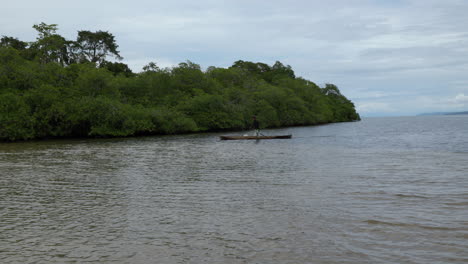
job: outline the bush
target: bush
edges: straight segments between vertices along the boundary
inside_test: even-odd
[[[5,93],[0,95],[0,140],[7,141],[23,140],[30,139],[34,138],[33,122],[29,114],[30,110],[23,97],[12,93]]]

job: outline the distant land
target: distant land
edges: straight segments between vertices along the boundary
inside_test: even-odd
[[[468,111],[464,111],[462,112],[439,112],[429,113],[425,113],[419,114],[420,116],[433,115],[468,115]]]

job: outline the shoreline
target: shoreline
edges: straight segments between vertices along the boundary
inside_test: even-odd
[[[196,131],[182,133],[168,134],[156,134],[158,133],[150,134],[152,133],[144,134],[136,134],[125,136],[88,136],[78,137],[80,136],[49,137],[30,139],[23,140],[7,141],[1,141],[0,139],[0,144],[30,143],[37,142],[57,141],[74,140],[90,140],[113,139],[121,139],[136,138],[172,136],[189,135],[203,134],[220,133],[224,132],[229,133],[245,131],[252,131],[250,130],[245,130],[241,129],[237,130],[233,129],[228,129],[224,130],[218,130]],[[362,120],[352,120],[350,121],[343,121],[335,122],[321,123],[306,125],[301,124],[299,125],[282,126],[276,127],[267,127],[262,129],[279,129],[293,127],[302,127],[319,126],[339,123],[354,122],[359,122]]]

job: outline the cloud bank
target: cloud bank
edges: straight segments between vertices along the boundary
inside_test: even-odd
[[[211,0],[189,1],[93,1],[85,0],[72,5],[66,1],[21,1],[3,3],[0,12],[0,34],[17,37],[23,40],[33,40],[36,35],[31,25],[42,22],[59,24],[59,33],[68,38],[74,39],[78,30],[107,30],[115,35],[125,62],[135,71],[140,71],[142,66],[153,60],[165,68],[189,59],[200,64],[205,68],[209,66],[227,67],[237,60],[260,61],[273,64],[277,59],[292,66],[298,75],[322,85],[329,82],[337,85],[345,95],[353,101],[362,115],[403,115],[435,111],[456,111],[467,110],[466,94],[468,94],[468,28],[468,1],[458,0],[401,0],[397,1],[353,0],[308,1],[304,0],[278,1],[217,1]]]

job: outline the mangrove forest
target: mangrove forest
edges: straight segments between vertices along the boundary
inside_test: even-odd
[[[160,68],[155,62],[150,62],[138,73],[133,72],[122,60],[115,38],[111,33],[104,31],[79,31],[75,40],[68,40],[57,33],[58,25],[41,23],[33,26],[38,33],[35,41],[26,42],[10,36],[2,36],[0,44],[0,141],[11,141],[64,137],[106,137],[169,134],[250,129],[253,114],[259,120],[262,128],[321,124],[335,122],[355,121],[360,119],[352,102],[342,95],[336,85],[328,84],[321,88],[313,82],[296,76],[292,68],[278,61],[272,65],[263,63],[238,60],[227,68],[209,67],[204,70],[198,64],[187,61],[170,68]]]

